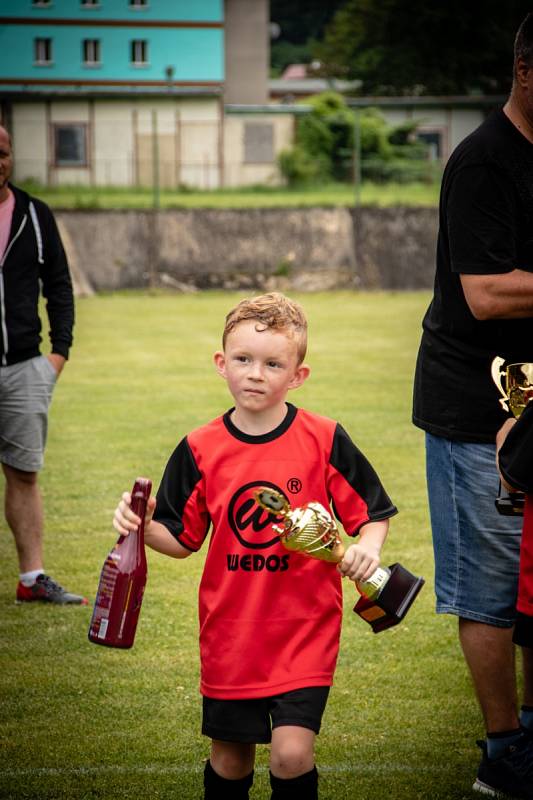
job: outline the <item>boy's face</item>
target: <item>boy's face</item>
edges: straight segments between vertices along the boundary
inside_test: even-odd
[[[301,385],[309,374],[309,369],[305,364],[298,364],[296,340],[283,333],[268,329],[256,331],[257,321],[247,320],[237,324],[226,338],[225,352],[216,352],[214,358],[216,369],[226,380],[230,391],[236,403],[236,408],[243,408],[250,412],[262,412],[284,404],[288,390]]]

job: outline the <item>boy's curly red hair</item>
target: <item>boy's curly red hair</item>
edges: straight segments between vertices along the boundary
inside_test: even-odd
[[[303,310],[300,304],[277,292],[271,292],[256,297],[242,300],[226,316],[222,342],[224,349],[228,335],[241,321],[252,320],[257,321],[256,330],[260,331],[268,329],[283,333],[290,337],[295,339],[297,345],[298,363],[302,362],[305,356],[307,348],[307,321]]]

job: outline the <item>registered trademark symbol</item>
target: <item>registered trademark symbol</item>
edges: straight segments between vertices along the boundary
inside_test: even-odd
[[[295,494],[302,490],[302,483],[300,479],[296,478],[290,478],[287,482],[287,490],[293,494]]]

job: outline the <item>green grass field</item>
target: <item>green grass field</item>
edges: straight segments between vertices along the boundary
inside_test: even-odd
[[[292,207],[353,207],[356,201],[355,188],[347,183],[334,183],[325,185],[293,189],[281,187],[258,186],[202,191],[187,189],[180,191],[161,190],[159,198],[160,208],[230,208],[234,209]],[[148,209],[154,206],[154,194],[150,188],[135,187],[127,188],[73,186],[45,187],[28,183],[24,188],[57,209]],[[391,206],[397,205],[418,206],[437,206],[441,182],[437,181],[427,183],[387,184],[377,184],[364,181],[357,200],[364,205]]]
[[[456,638],[456,620],[434,615],[432,558],[424,480],[423,434],[410,424],[412,377],[427,293],[336,293],[299,296],[309,315],[311,379],[290,398],[298,404],[339,419],[375,465],[401,513],[393,519],[383,561],[400,561],[428,582],[403,624],[376,636],[351,610],[356,596],[352,584],[345,585],[345,618],[338,670],[316,750],[323,800],[416,800],[451,800],[468,797],[479,759],[475,742],[483,730]],[[122,800],[145,797],[166,800],[195,800],[202,797],[202,771],[209,744],[200,734],[196,607],[196,595],[203,554],[179,563],[149,551],[149,577],[135,645],[130,652],[99,648],[86,641],[91,609],[18,606],[13,603],[17,570],[13,544],[2,518],[0,544],[0,798],[42,800]],[[230,404],[225,385],[211,367],[211,354],[219,345],[223,316],[242,294],[202,293],[191,296],[129,293],[78,300],[75,349],[54,395],[43,486],[47,514],[46,567],[65,586],[94,598],[101,565],[115,538],[111,525],[112,512],[121,493],[139,475],[149,475],[157,484],[168,455],[185,432],[224,411]],[[260,747],[253,799],[269,798],[267,747]]]

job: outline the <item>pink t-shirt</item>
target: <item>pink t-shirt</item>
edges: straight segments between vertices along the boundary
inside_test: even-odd
[[[14,196],[11,190],[8,190],[8,196],[6,200],[0,203],[0,259],[2,258],[8,243],[10,233],[15,202]]]

